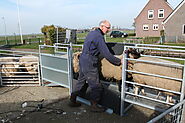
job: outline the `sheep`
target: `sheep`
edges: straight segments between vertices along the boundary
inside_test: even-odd
[[[149,63],[138,61],[133,65],[133,70],[136,71],[153,74],[164,76],[168,76],[170,77],[182,79],[182,68],[173,67],[168,65],[163,65],[155,64],[156,61],[157,62],[161,62],[171,64],[179,64],[174,62],[173,62],[157,58],[146,57],[142,57],[138,59],[141,60],[153,61],[154,63]],[[140,84],[150,85],[151,86],[165,89],[180,92],[181,90],[181,82],[176,80],[168,79],[157,77],[144,75],[142,74],[132,73],[133,81]],[[172,100],[172,96],[173,94],[168,92],[164,92],[168,95],[167,96],[166,102],[173,102]],[[137,96],[139,88],[138,87],[140,86],[136,86],[135,88],[135,92],[134,92]],[[144,91],[143,92],[144,94]]]
[[[107,60],[104,58],[102,59],[101,59],[99,63],[100,69],[100,75],[104,76],[102,77],[107,79],[109,79],[107,80],[114,79],[118,82],[122,79],[122,65],[118,66],[112,64]],[[74,73],[78,73],[79,71],[79,59],[81,52],[77,52],[73,54],[73,69]],[[134,58],[135,58],[135,59],[140,57],[140,53],[135,50],[137,49],[128,49],[126,53],[127,53],[129,57]],[[123,55],[115,55],[115,57],[117,57],[121,59],[123,58]],[[132,65],[129,61],[128,66],[133,66]],[[128,68],[132,69],[130,67]]]
[[[112,64],[104,58],[100,61],[101,63],[101,74],[102,74],[104,78],[109,79],[115,79],[118,83],[121,79],[122,81],[122,65],[118,66],[116,66]],[[126,50],[126,54],[128,55],[127,57],[131,58],[136,59],[140,57],[140,52],[137,52],[136,49],[128,48],[130,49]],[[133,63],[129,61],[128,64],[128,69],[132,69]],[[120,58],[118,59],[123,59],[123,55],[115,55],[115,57]],[[131,78],[131,77],[130,73],[127,73],[127,78]]]
[[[19,72],[19,65],[14,63],[17,62],[18,62],[18,58],[14,57],[1,57],[0,60],[0,65],[1,69],[0,70],[3,76],[12,76],[18,73],[15,72]]]
[[[24,71],[25,71],[29,73],[30,74],[37,74],[38,70],[38,57],[36,56],[31,55],[28,55],[20,57],[20,59],[19,60],[21,68],[22,67],[26,67],[21,70]]]
[[[77,52],[73,53],[73,71],[76,73],[80,72],[79,71],[79,59],[81,52]]]

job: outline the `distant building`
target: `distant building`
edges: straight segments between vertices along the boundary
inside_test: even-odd
[[[168,42],[185,42],[185,1],[183,0],[174,10],[164,21],[164,26],[165,30],[164,31],[165,37],[165,41]]]
[[[163,26],[162,23],[170,14],[173,10],[172,8],[167,1],[168,0],[149,0],[148,2],[139,14],[135,19],[135,28],[136,36],[139,37],[159,37],[160,35],[160,31],[163,30]]]

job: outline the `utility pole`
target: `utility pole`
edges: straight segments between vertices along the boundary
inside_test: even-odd
[[[6,25],[5,18],[3,16],[2,19],[4,23],[5,35],[6,46],[8,44],[7,37]]]
[[[17,7],[18,15],[17,13],[18,17],[18,24],[21,38],[21,44],[23,44],[23,42],[22,31],[21,26],[20,15],[19,4],[19,0],[17,0]]]

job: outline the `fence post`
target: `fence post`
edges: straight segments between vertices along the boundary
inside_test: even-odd
[[[181,91],[182,89],[181,94],[182,92],[181,97],[181,102],[184,98],[184,94],[185,86],[184,88],[185,84],[185,61],[184,63],[183,76],[183,81]],[[183,107],[182,112],[182,118],[181,119],[182,123],[185,123],[185,107],[183,103],[183,105],[182,109]]]
[[[124,61],[122,65],[122,78],[121,93],[121,104],[120,115],[123,116],[124,115],[125,107],[124,102],[125,104],[125,91],[126,87],[125,86],[126,76],[127,62],[127,58],[126,60],[127,57],[126,52],[127,48],[125,47],[124,46],[123,59]]]

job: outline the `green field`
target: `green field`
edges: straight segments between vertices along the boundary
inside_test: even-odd
[[[24,38],[25,44],[23,45],[18,45],[16,44],[21,44],[20,38],[21,37],[16,35],[12,36],[7,36],[8,40],[7,44],[14,48],[23,48],[38,49],[38,45],[43,44],[44,44],[44,38],[43,34],[33,34],[29,35],[23,35],[23,40]],[[158,37],[151,37],[141,38],[137,38],[133,36],[129,36],[125,38],[111,38],[108,33],[105,37],[106,42],[119,42],[124,43],[141,43],[139,42],[136,41],[139,40],[143,42],[142,43],[147,44],[152,44],[159,41],[161,39]],[[84,32],[86,33],[77,33],[77,39],[76,43],[79,44],[83,44],[86,36],[87,36],[88,32]],[[4,36],[0,36],[0,45],[6,45],[5,37]],[[181,46],[185,46],[185,44],[181,43],[183,44],[170,43],[172,44],[164,44],[166,45]],[[128,34],[133,33],[133,31],[129,32],[127,32]],[[130,40],[137,40],[135,41],[133,42]]]

